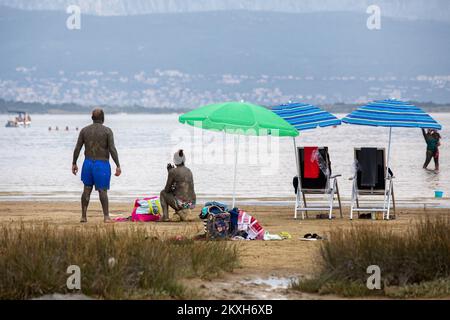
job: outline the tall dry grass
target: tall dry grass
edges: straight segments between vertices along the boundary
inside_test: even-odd
[[[49,225],[29,226],[21,224],[19,228],[3,224],[0,229],[0,299],[26,299],[52,293],[63,293],[74,292],[67,289],[66,282],[69,276],[66,272],[69,265],[78,265],[81,270],[81,292],[89,296],[106,299],[147,298],[189,298],[196,294],[183,286],[180,280],[192,277],[211,277],[223,271],[231,271],[237,264],[238,255],[236,247],[225,242],[208,242],[204,241],[160,239],[151,234],[143,228],[135,227],[119,231],[111,227],[98,227],[83,229],[76,228],[64,229]]]
[[[330,235],[330,240],[323,243],[318,264],[318,272],[315,278],[296,283],[293,287],[301,290],[324,293],[338,293],[351,296],[359,296],[369,294],[380,294],[401,297],[403,292],[409,296],[428,296],[434,287],[432,283],[440,283],[440,288],[435,295],[450,295],[450,230],[450,217],[445,217],[424,218],[408,227],[406,231],[395,230],[392,226],[383,225],[371,226],[359,226],[348,229],[341,229],[333,230]],[[383,290],[367,290],[366,281],[369,276],[366,272],[369,265],[376,265],[380,267]]]

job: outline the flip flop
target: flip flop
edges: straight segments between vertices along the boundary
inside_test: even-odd
[[[317,239],[312,237],[314,236],[310,233],[308,233],[304,235],[302,239],[301,237],[300,240],[307,241],[316,241]]]
[[[305,235],[302,239],[301,237],[300,240],[305,241],[310,241],[325,240],[328,238],[324,237],[323,237],[315,233],[312,234],[310,233],[306,234]]]

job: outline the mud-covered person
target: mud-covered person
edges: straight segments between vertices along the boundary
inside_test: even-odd
[[[90,125],[85,127],[80,131],[77,143],[73,155],[72,172],[75,176],[78,171],[77,160],[82,147],[85,146],[85,158],[82,169],[81,178],[84,185],[84,189],[81,198],[81,204],[82,214],[80,222],[82,223],[87,222],[87,211],[90,199],[90,196],[94,186],[99,193],[99,196],[102,207],[105,222],[111,222],[109,214],[109,202],[107,193],[110,188],[111,172],[111,167],[109,161],[109,157],[111,156],[116,165],[115,176],[121,176],[121,170],[117,151],[115,146],[113,134],[111,129],[103,125],[104,121],[104,110],[97,108],[93,110],[91,119],[94,122]]]
[[[185,166],[186,158],[183,150],[179,150],[173,155],[173,160],[175,167],[171,164],[167,164],[168,176],[167,181],[164,189],[160,193],[160,198],[163,214],[162,221],[170,221],[169,216],[169,206],[175,210],[175,214],[179,216],[181,221],[186,221],[191,210],[195,208],[196,200],[196,195],[195,193],[193,176],[191,170]]]
[[[427,169],[429,164],[432,159],[434,160],[435,168],[435,172],[439,172],[439,148],[441,144],[440,142],[441,138],[440,134],[435,130],[429,128],[426,132],[423,128],[422,130],[423,136],[425,140],[427,146],[426,151],[426,158],[422,168]]]

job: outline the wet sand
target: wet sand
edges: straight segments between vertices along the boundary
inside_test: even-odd
[[[397,208],[397,216],[395,220],[386,221],[380,220],[357,220],[349,221],[348,216],[348,208],[344,209],[344,217],[331,220],[314,218],[315,214],[310,214],[310,218],[305,220],[293,220],[293,207],[253,206],[242,206],[248,213],[256,217],[265,229],[271,233],[288,232],[292,235],[292,239],[280,241],[236,241],[240,251],[240,267],[230,274],[226,274],[214,282],[209,281],[187,280],[193,288],[197,288],[202,293],[206,293],[211,299],[249,299],[253,298],[296,299],[325,298],[297,293],[287,292],[285,288],[290,277],[308,276],[314,273],[321,241],[300,241],[300,237],[307,233],[315,233],[326,236],[332,228],[341,227],[346,228],[356,225],[367,224],[390,225],[397,229],[402,230],[422,216],[431,216],[450,213],[450,209],[423,209]],[[90,207],[87,224],[79,224],[80,210],[78,202],[47,202],[31,201],[21,202],[0,202],[0,225],[7,224],[18,225],[22,222],[26,224],[38,224],[47,223],[65,228],[69,227],[88,228],[104,224],[99,201],[93,201]],[[144,223],[139,224],[161,237],[179,235],[192,236],[201,232],[204,226],[197,215],[199,210],[195,209],[190,222]],[[129,216],[134,203],[111,203],[111,216]],[[283,285],[272,286],[271,282],[256,284],[254,279],[267,279],[272,277],[275,283],[280,280]],[[118,230],[128,228],[136,224],[131,222],[118,222],[113,225]]]

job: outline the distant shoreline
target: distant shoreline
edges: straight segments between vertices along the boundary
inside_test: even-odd
[[[43,203],[73,203],[79,201],[79,195],[75,193],[62,194],[54,192],[36,193],[32,193],[16,191],[17,192],[0,192],[0,205],[7,203],[18,201],[26,203],[30,202]],[[396,206],[400,209],[450,209],[450,201],[445,198],[441,199],[429,198],[408,198],[396,199]],[[258,206],[265,207],[269,206],[276,207],[290,207],[294,208],[295,201],[293,197],[289,196],[277,196],[271,197],[267,196],[255,197],[243,197],[237,197],[237,201],[240,205],[251,206]],[[136,198],[142,197],[142,195],[137,193],[131,193],[128,195],[114,193],[109,195],[111,203],[133,203]],[[213,200],[227,203],[231,203],[231,197],[214,195],[203,195],[198,198],[198,203],[205,203]],[[343,208],[350,209],[351,200],[343,196],[342,201]],[[312,200],[314,203],[316,200]]]
[[[113,111],[110,111],[107,109],[104,110],[110,115],[122,115],[120,114],[127,115],[162,115],[177,114],[181,114],[191,110],[182,111],[178,110],[174,111],[160,112],[135,112],[121,111],[117,112]],[[86,113],[90,113],[92,111],[90,108],[89,110],[70,112],[38,112],[23,110],[32,115],[86,115]],[[0,112],[0,115],[6,115],[11,114],[11,112]]]
[[[50,114],[57,115],[84,114],[88,113],[92,110],[93,106],[80,105],[75,103],[53,104],[33,102],[11,101],[0,99],[0,114],[7,114],[18,110],[27,112],[31,114]],[[110,114],[118,114],[122,113],[131,114],[178,114],[187,112],[196,108],[173,108],[151,107],[145,107],[136,105],[130,106],[118,106],[100,105],[104,110]],[[363,104],[334,103],[333,104],[316,104],[320,107],[327,111],[334,113],[349,113]],[[450,103],[439,104],[431,102],[419,102],[411,101],[410,103],[418,106],[427,112],[434,113],[443,113],[450,112]]]

